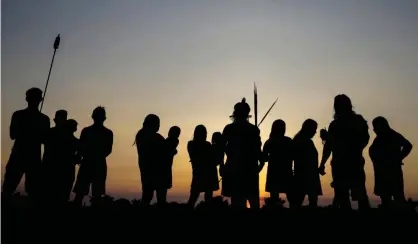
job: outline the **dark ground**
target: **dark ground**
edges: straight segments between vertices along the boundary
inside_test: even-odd
[[[217,197],[212,205],[201,202],[193,211],[184,204],[170,203],[165,208],[160,208],[154,205],[147,208],[141,208],[138,203],[132,203],[124,199],[114,200],[110,198],[104,199],[101,206],[96,208],[88,207],[77,208],[70,206],[63,208],[48,206],[33,208],[28,207],[26,202],[20,197],[14,200],[13,207],[7,207],[2,203],[1,225],[2,229],[2,243],[83,243],[134,242],[138,243],[191,241],[204,243],[229,241],[258,242],[264,239],[291,242],[301,239],[315,242],[325,240],[360,242],[361,238],[371,238],[375,241],[379,238],[395,238],[396,243],[406,238],[416,244],[418,233],[418,214],[415,207],[411,204],[401,210],[376,208],[363,212],[354,210],[346,211],[325,207],[321,207],[313,209],[307,208],[296,210],[285,208],[278,206],[264,205],[260,211],[255,212],[248,209],[239,211],[230,208],[227,202]],[[409,235],[415,239],[410,240]]]

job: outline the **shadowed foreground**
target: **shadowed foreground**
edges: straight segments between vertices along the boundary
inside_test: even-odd
[[[355,210],[345,211],[327,207],[292,209],[284,208],[281,204],[273,206],[267,200],[263,207],[257,212],[249,209],[237,210],[231,209],[228,202],[217,196],[211,204],[202,201],[192,210],[187,204],[169,203],[163,207],[155,205],[141,208],[140,201],[131,201],[124,199],[114,199],[110,197],[103,198],[98,207],[87,206],[79,208],[70,205],[59,208],[52,206],[37,208],[30,208],[24,196],[16,196],[12,203],[14,207],[8,207],[2,204],[2,243],[45,242],[52,241],[56,243],[71,241],[80,242],[89,239],[94,242],[104,239],[106,241],[115,238],[122,243],[122,239],[138,242],[143,238],[162,239],[169,238],[170,241],[184,241],[195,235],[206,238],[225,239],[235,238],[244,239],[265,234],[269,236],[276,232],[285,238],[293,235],[309,238],[306,234],[312,231],[326,232],[345,233],[347,238],[351,238],[355,235],[368,235],[382,231],[391,236],[401,230],[403,237],[418,227],[418,214],[416,210],[416,203],[412,202],[402,209],[390,209],[376,208],[361,212]]]

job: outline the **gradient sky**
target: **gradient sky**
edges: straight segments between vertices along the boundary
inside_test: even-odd
[[[332,119],[333,98],[336,94],[345,93],[352,99],[355,110],[367,119],[370,127],[373,118],[380,115],[386,116],[395,130],[401,133],[414,144],[418,145],[418,97],[416,93],[418,89],[418,1],[362,0],[341,1],[321,0],[212,0],[152,0],[147,1],[127,0],[54,0],[22,1],[2,0],[2,21],[1,112],[1,152],[2,176],[12,144],[7,132],[12,112],[25,107],[24,92],[32,86],[44,88],[53,51],[53,42],[56,35],[61,33],[61,47],[57,53],[43,112],[52,119],[56,110],[65,108],[79,123],[78,137],[82,128],[91,124],[91,111],[98,105],[105,106],[108,114],[107,127],[114,131],[114,151],[108,158],[108,193],[117,197],[140,197],[141,187],[134,137],[147,113],[155,113],[161,117],[160,133],[165,137],[170,126],[177,125],[183,130],[173,168],[173,187],[169,192],[169,200],[187,200],[191,179],[191,168],[185,145],[192,137],[194,127],[199,124],[206,125],[209,135],[216,131],[222,131],[229,119],[234,104],[245,97],[252,106],[253,81],[257,83],[259,95],[259,117],[263,115],[274,100],[279,96],[279,101],[260,128],[263,142],[267,139],[273,120],[281,118],[287,122],[287,135],[292,138],[306,118],[314,118],[322,128],[328,126]],[[414,148],[404,165],[406,195],[418,198],[418,150]],[[373,178],[371,160],[365,150],[368,191],[372,198]],[[325,195],[322,200],[332,197],[329,166],[328,174],[321,179]],[[266,167],[261,173],[260,188],[264,197]],[[314,140],[320,154],[323,148],[317,135]]]

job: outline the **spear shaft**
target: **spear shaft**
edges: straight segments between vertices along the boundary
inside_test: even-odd
[[[256,84],[254,82],[254,113],[255,125],[257,125],[258,118],[257,114],[258,116],[258,97]]]
[[[59,33],[55,40],[54,45],[54,52],[52,58],[48,75],[45,88],[44,91],[43,97],[40,109],[41,112],[42,110],[45,99],[46,94],[52,69],[55,57],[56,52],[59,47],[60,41],[60,35]]]

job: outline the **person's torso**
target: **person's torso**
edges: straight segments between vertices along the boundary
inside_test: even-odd
[[[312,140],[310,139],[306,139],[302,138],[300,139],[295,139],[294,141],[295,151],[294,168],[295,174],[309,174],[313,172],[314,173],[318,172],[318,152]]]
[[[261,150],[261,143],[257,127],[247,122],[248,123],[233,123],[229,125],[225,128],[226,151],[228,168],[229,166],[238,170],[249,171],[255,171],[258,166],[258,162]]]
[[[16,115],[15,127],[16,125],[16,136],[15,141],[13,147],[13,152],[19,152],[31,154],[41,154],[41,146],[43,141],[47,135],[49,128],[49,118],[45,115],[38,111],[33,111],[28,109],[24,109],[16,112],[15,117]]]
[[[200,170],[204,171],[210,168],[213,168],[215,164],[212,161],[213,157],[210,143],[206,141],[203,142],[189,141],[188,149],[189,155],[193,170],[196,171],[196,170],[200,171]]]
[[[268,166],[270,168],[278,168],[285,170],[285,169],[292,170],[293,155],[292,140],[288,137],[282,137],[280,138],[275,138],[269,139],[269,156],[268,161],[269,159]]]
[[[401,162],[401,151],[402,147],[398,136],[396,132],[391,132],[386,135],[377,136],[374,141],[370,148],[370,150],[374,152],[374,157],[378,163],[390,165],[399,165]]]
[[[166,154],[166,147],[164,138],[158,133],[150,133],[141,129],[137,137],[137,147],[138,157],[139,163],[141,167],[152,168],[158,167],[158,165],[162,164],[165,158]]]
[[[84,129],[83,137],[81,142],[83,146],[83,158],[90,159],[105,159],[106,150],[107,150],[112,142],[110,140],[110,134],[108,129],[104,127],[95,126],[91,126]]]
[[[333,157],[333,161],[344,161],[361,160],[364,147],[363,149],[363,139],[366,135],[367,131],[367,122],[362,119],[362,117],[353,115],[353,116],[347,118],[341,119],[337,119],[333,121],[333,139],[334,137],[332,152]]]

